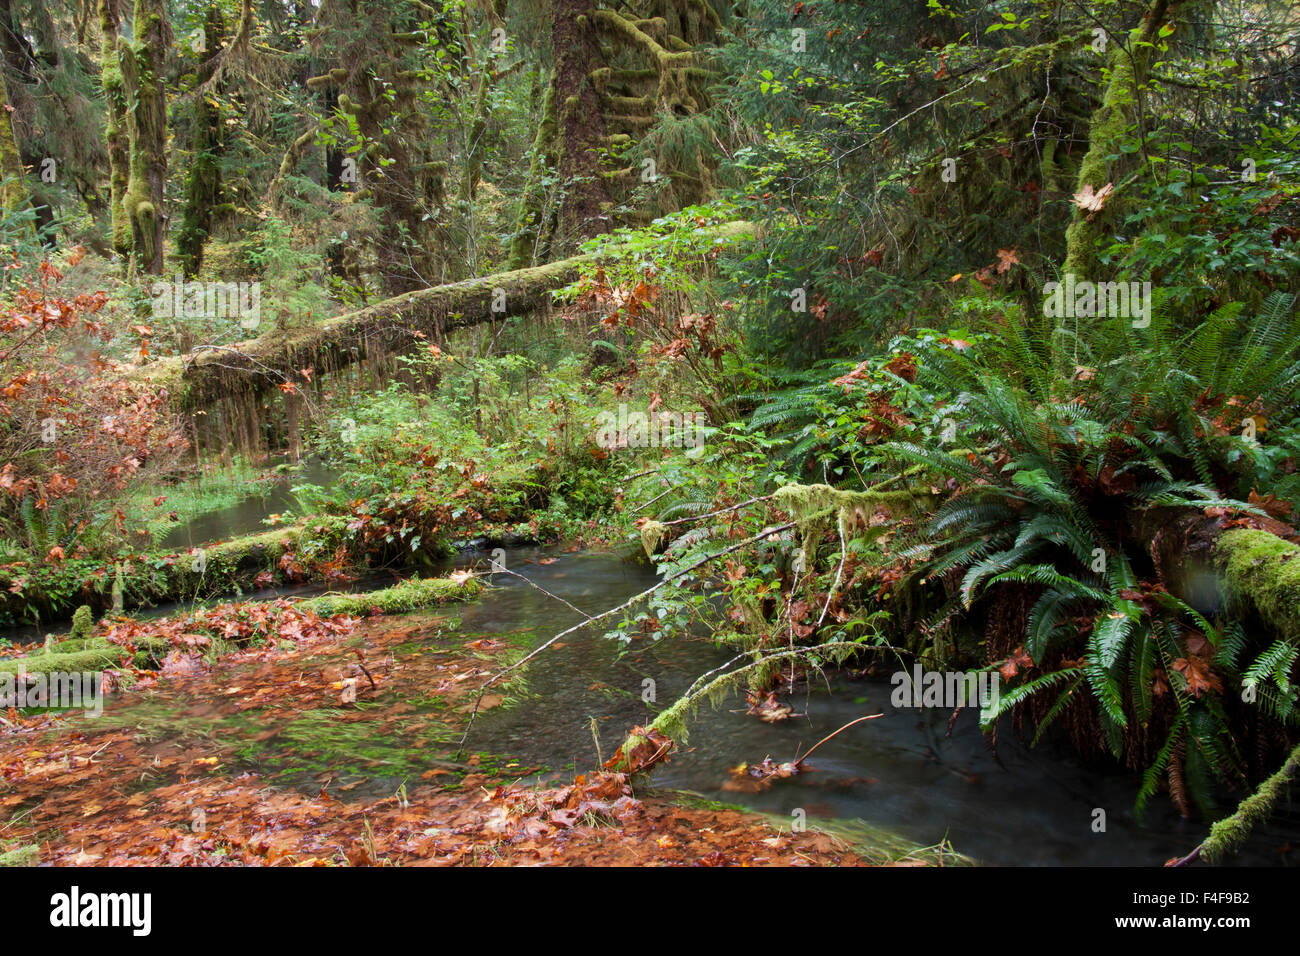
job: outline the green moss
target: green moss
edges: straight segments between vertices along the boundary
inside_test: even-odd
[[[43,653],[0,661],[0,674],[46,674],[54,672],[70,673],[100,670],[122,666],[125,658],[127,663],[145,664],[152,658],[166,652],[166,641],[159,639],[147,639],[134,642],[138,650],[133,661],[120,645],[110,644],[102,639],[97,642],[92,642],[85,649],[66,652]]]
[[[16,846],[0,853],[0,867],[23,867],[36,865],[39,858],[39,848],[35,845],[27,845],[25,846]]]
[[[655,520],[646,520],[640,529],[641,541],[647,557],[654,557],[667,533],[667,526]]]
[[[837,489],[825,484],[789,485],[779,488],[773,495],[774,503],[790,513],[796,521],[803,546],[805,567],[812,567],[815,551],[824,533],[834,526],[843,533],[860,522],[865,525],[876,508],[883,505],[892,512],[900,510],[908,512],[916,510],[919,502],[928,499],[928,495],[918,495],[910,490],[857,492]]]
[[[1215,546],[1215,557],[1224,571],[1230,600],[1254,610],[1278,635],[1293,640],[1300,639],[1300,559],[1300,547],[1268,532],[1250,529],[1234,529],[1221,536]]]
[[[483,584],[479,578],[471,577],[459,582],[446,578],[410,579],[389,588],[361,594],[328,594],[302,601],[298,607],[322,615],[345,614],[364,617],[374,607],[387,614],[406,612],[429,606],[470,599],[482,592]]]
[[[74,614],[69,638],[73,641],[84,641],[92,636],[94,628],[94,621],[91,609],[88,605],[81,605]]]
[[[1212,826],[1210,836],[1201,844],[1201,855],[1210,863],[1220,862],[1245,840],[1256,825],[1267,819],[1280,799],[1289,791],[1290,780],[1300,769],[1300,747],[1296,747],[1279,770],[1265,781],[1252,795],[1242,802],[1231,816],[1217,822]]]

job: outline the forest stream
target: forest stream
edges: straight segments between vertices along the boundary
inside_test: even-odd
[[[1132,816],[1131,783],[1122,773],[1100,774],[1049,743],[1031,751],[1015,734],[1002,734],[995,754],[979,731],[973,710],[963,711],[950,725],[948,713],[892,707],[890,683],[847,670],[795,683],[794,715],[771,723],[746,714],[743,699],[733,696],[717,708],[700,707],[688,744],[655,771],[654,784],[770,815],[777,823],[801,813],[809,825],[867,845],[896,837],[919,847],[946,843],[973,863],[1032,865],[1149,865],[1177,855],[1195,840],[1196,831],[1167,807],[1157,807],[1139,825]],[[192,748],[196,741],[216,744],[237,771],[249,771],[285,790],[328,793],[343,801],[382,799],[452,761],[459,735],[438,724],[435,698],[418,695],[397,704],[377,696],[374,715],[358,723],[291,709],[246,713],[236,700],[191,692],[181,672],[150,690],[116,695],[106,703],[103,729],[142,728],[156,750]],[[675,700],[696,678],[730,656],[707,639],[633,640],[626,648],[589,626],[534,658],[496,706],[479,713],[466,744],[475,765],[539,786],[568,778],[596,764],[593,717],[603,759],[615,751],[629,727],[650,723],[655,711],[642,699],[651,680],[655,700]],[[589,613],[620,603],[655,582],[653,571],[611,552],[507,548],[503,562],[527,579],[497,573],[493,587],[477,601],[404,620],[399,640],[383,643],[395,669],[421,672],[451,634],[459,646],[530,648],[581,619],[557,598]],[[793,759],[836,728],[869,712],[886,715],[841,734],[821,747],[803,774],[762,783],[732,769],[747,762]],[[1300,832],[1300,819],[1284,814],[1258,830],[1233,864],[1277,864]],[[468,552],[423,573],[444,574],[457,569],[491,570],[483,554]],[[221,515],[226,522],[244,521],[258,506],[250,501]],[[316,595],[319,585],[258,594],[259,598]],[[1107,832],[1094,833],[1089,824],[1098,805],[1107,811]],[[393,583],[386,574],[361,581],[353,590],[364,591]],[[362,641],[373,623],[361,622]],[[149,616],[176,611],[163,606]]]

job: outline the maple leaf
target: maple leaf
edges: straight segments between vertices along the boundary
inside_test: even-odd
[[[997,254],[999,261],[996,270],[998,274],[1002,274],[1008,271],[1012,265],[1021,263],[1014,247],[1010,249],[998,249]]]
[[[1101,211],[1114,189],[1113,183],[1108,183],[1099,190],[1095,190],[1091,184],[1087,184],[1072,197],[1072,202],[1081,209],[1092,213]]]
[[[1022,646],[1016,648],[1010,657],[999,667],[999,671],[1004,680],[1011,680],[1022,668],[1026,669],[1034,666],[1034,661]]]
[[[1213,673],[1211,665],[1207,659],[1193,655],[1189,658],[1178,658],[1173,665],[1174,669],[1182,673],[1187,682],[1188,689],[1196,698],[1204,692],[1210,689],[1220,693],[1223,689],[1222,681]]]

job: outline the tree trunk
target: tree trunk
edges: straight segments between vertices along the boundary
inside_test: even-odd
[[[556,119],[556,103],[555,82],[553,78],[548,83],[542,102],[540,123],[530,152],[528,176],[518,209],[515,233],[511,239],[509,265],[511,269],[525,268],[541,258],[547,214],[547,192],[544,182],[547,172],[555,166]]]
[[[110,217],[112,250],[126,262],[131,253],[131,231],[130,220],[125,210],[125,197],[129,182],[129,146],[127,101],[119,51],[119,15],[118,0],[99,0],[98,7],[101,32],[101,81],[107,104],[105,136],[110,169]]]
[[[1118,183],[1118,174],[1108,165],[1108,157],[1121,154],[1120,147],[1131,125],[1140,118],[1139,110],[1141,89],[1147,82],[1153,47],[1166,20],[1177,18],[1185,0],[1153,0],[1141,24],[1129,32],[1126,48],[1115,42],[1109,58],[1110,79],[1101,105],[1094,114],[1089,131],[1089,147],[1080,166],[1076,188],[1077,193],[1089,186],[1095,193],[1100,191],[1109,183]],[[1106,223],[1113,221],[1118,200],[1113,196],[1100,211],[1089,212],[1079,205],[1074,208],[1073,220],[1066,233],[1067,254],[1064,273],[1090,279],[1097,275],[1097,245]]]
[[[187,179],[185,204],[177,237],[177,249],[183,272],[189,277],[197,276],[202,266],[205,245],[211,233],[215,207],[221,202],[221,157],[224,150],[224,137],[222,111],[209,97],[200,91],[196,97],[190,168]],[[225,21],[219,5],[211,4],[205,13],[204,32],[210,52],[202,54],[208,59],[198,72],[196,85],[202,85],[212,78],[215,59],[225,38]],[[214,96],[221,91],[219,82]]]
[[[123,206],[132,226],[133,271],[160,276],[164,268],[164,243],[167,219],[164,204],[164,187],[167,171],[166,143],[167,122],[164,65],[171,34],[162,0],[136,0],[133,19],[134,42],[119,40],[122,67],[128,90],[133,94],[134,106],[130,113],[130,175]]]
[[[611,231],[612,225],[610,213],[612,202],[600,162],[600,150],[606,146],[606,132],[600,99],[591,79],[592,73],[602,66],[599,39],[594,20],[597,7],[593,0],[554,0],[552,46],[556,58],[554,80],[558,130],[558,175],[566,190],[559,212],[558,233],[562,249],[570,250],[590,236]]]
[[[9,109],[9,102],[2,71],[0,71],[0,181],[5,181],[0,191],[0,208],[7,215],[27,205],[29,197],[23,176],[24,170],[13,129],[12,121]]]

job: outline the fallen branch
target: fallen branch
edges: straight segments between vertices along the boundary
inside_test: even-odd
[[[1212,863],[1217,863],[1234,851],[1249,835],[1255,826],[1267,818],[1293,776],[1300,772],[1300,746],[1296,746],[1279,770],[1262,783],[1257,790],[1244,800],[1233,814],[1213,824],[1209,836],[1186,856],[1168,861],[1165,866],[1180,867],[1202,857]]]
[[[860,717],[846,724],[820,740],[801,757],[798,757],[794,762],[794,767],[797,769],[821,746],[845,730],[859,723],[884,716],[883,713]]]

